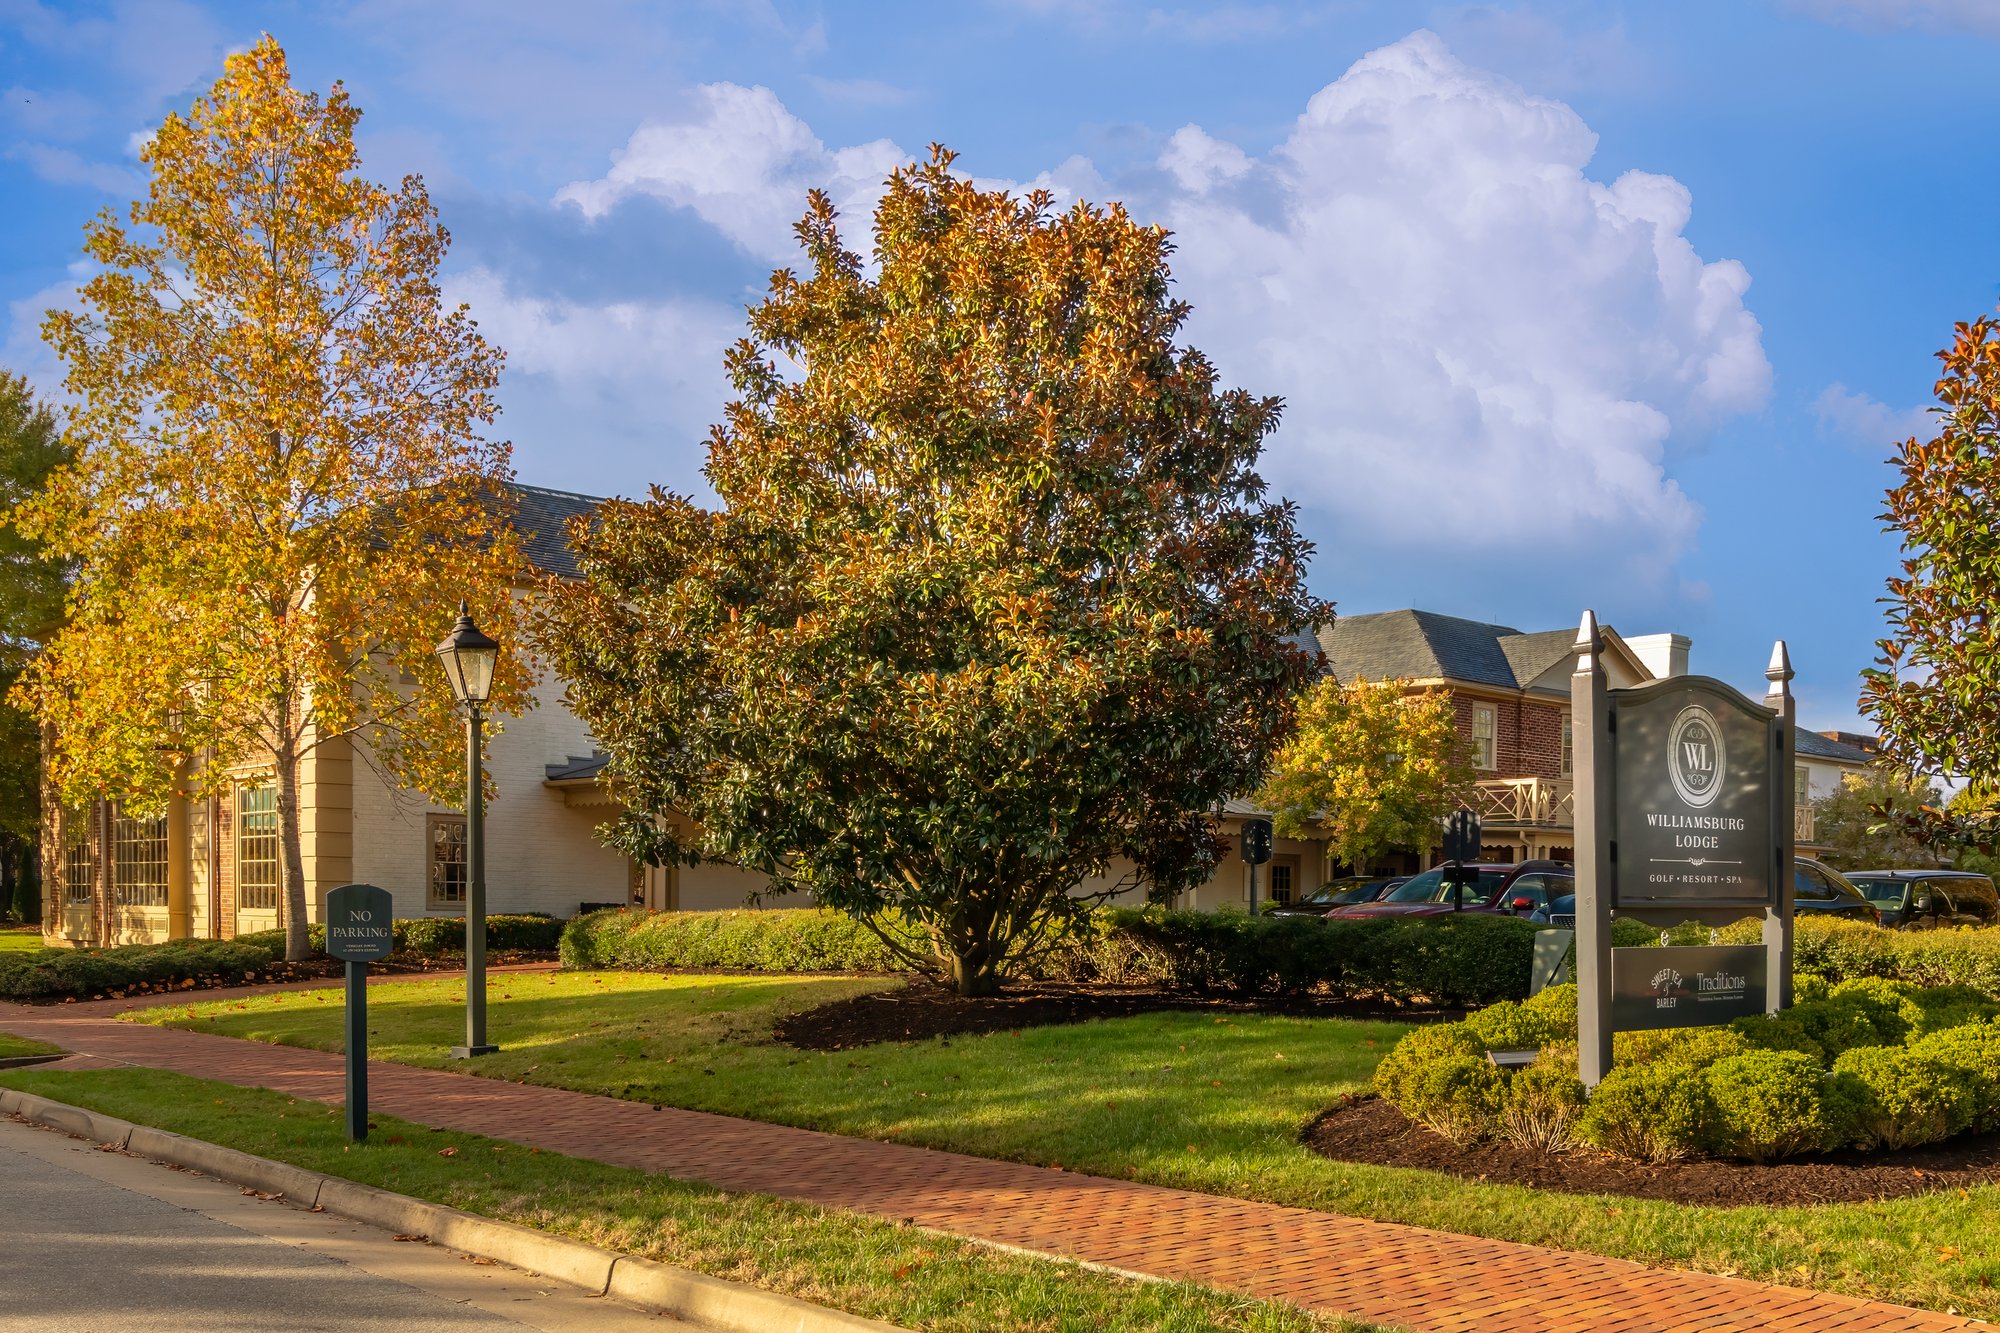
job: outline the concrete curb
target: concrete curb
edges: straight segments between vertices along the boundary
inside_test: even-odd
[[[437,1244],[507,1264],[726,1333],[904,1333],[898,1326],[821,1307],[802,1300],[586,1244],[303,1169],[10,1089],[0,1089],[0,1115],[12,1114],[104,1144],[405,1235],[422,1235]]]

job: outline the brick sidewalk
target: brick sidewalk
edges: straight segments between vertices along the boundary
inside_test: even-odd
[[[1625,1261],[1075,1174],[546,1088],[373,1061],[369,1079],[374,1108],[413,1121],[712,1184],[909,1221],[940,1230],[1161,1277],[1180,1278],[1431,1333],[1665,1333],[1669,1330],[1847,1330],[1894,1333],[1982,1327],[1975,1321],[1841,1296],[1640,1265]],[[0,1029],[50,1041],[99,1062],[142,1065],[334,1103],[343,1096],[340,1056],[116,1021],[106,1002],[49,1008],[0,1004]]]

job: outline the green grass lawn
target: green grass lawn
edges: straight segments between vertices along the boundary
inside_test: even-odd
[[[1397,1025],[1269,1016],[1164,1013],[1097,1023],[811,1054],[775,1044],[768,1033],[779,1015],[896,982],[600,973],[497,978],[490,992],[492,1036],[506,1049],[478,1063],[479,1073],[772,1121],[1381,1219],[1841,1291],[2000,1318],[2000,1257],[1988,1242],[2000,1215],[2000,1188],[1872,1204],[1778,1209],[1705,1207],[1487,1185],[1422,1171],[1328,1162],[1298,1145],[1299,1128],[1343,1092],[1363,1089],[1379,1056],[1402,1031]],[[339,993],[317,992],[147,1010],[145,1020],[325,1050],[339,1049]],[[446,1048],[462,1039],[462,982],[411,981],[371,989],[372,1054],[412,1064],[447,1067]]]
[[[0,1059],[36,1055],[57,1053],[61,1048],[49,1043],[17,1036],[4,1032],[0,1032]]]
[[[11,952],[29,952],[38,951],[45,947],[39,927],[0,927],[0,953]]]
[[[931,1333],[986,1333],[990,1330],[1239,1330],[1243,1333],[1367,1333],[1372,1326],[1312,1316],[1293,1308],[1190,1284],[1144,1282],[1100,1273],[1072,1264],[1006,1252],[867,1217],[752,1195],[730,1194],[646,1172],[573,1159],[473,1135],[432,1130],[380,1114],[365,1145],[349,1146],[338,1111],[316,1103],[149,1069],[61,1073],[0,1072],[1,1084],[338,1176],[773,1290]]]

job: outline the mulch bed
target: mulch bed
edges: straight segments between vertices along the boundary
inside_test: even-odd
[[[1000,997],[964,998],[933,979],[913,978],[906,986],[851,998],[790,1015],[775,1025],[773,1035],[780,1042],[805,1050],[830,1051],[871,1044],[1006,1031],[1124,1017],[1167,1010],[1262,1013],[1411,1022],[1453,1021],[1463,1017],[1463,1010],[1414,1009],[1374,1000],[1334,1000],[1317,997],[1205,997],[1145,988],[1029,983],[1011,985]]]
[[[1463,1150],[1407,1119],[1400,1111],[1377,1097],[1361,1097],[1339,1104],[1308,1125],[1301,1137],[1306,1147],[1334,1160],[1429,1170],[1492,1184],[1510,1184],[1568,1193],[1603,1194],[1713,1206],[1791,1206],[1874,1201],[2000,1182],[2000,1135],[1962,1136],[1952,1141],[1889,1153],[1844,1152],[1765,1165],[1717,1161],[1693,1161],[1663,1165],[1636,1164],[1582,1146],[1556,1155],[1494,1141]]]

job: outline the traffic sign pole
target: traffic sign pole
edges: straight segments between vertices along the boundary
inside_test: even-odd
[[[346,974],[345,1051],[345,1100],[347,1133],[351,1141],[362,1142],[367,1138],[368,1112],[366,987],[368,966],[366,962],[348,961],[345,965]]]

